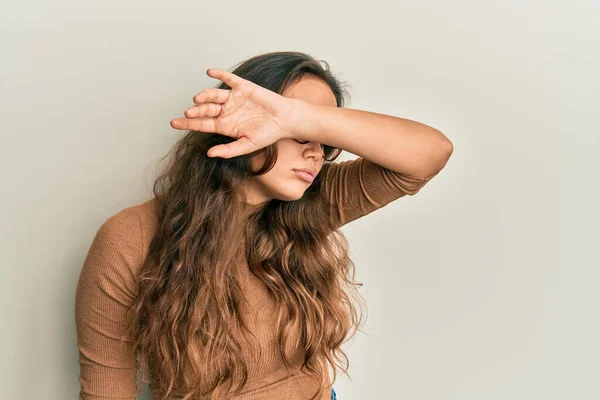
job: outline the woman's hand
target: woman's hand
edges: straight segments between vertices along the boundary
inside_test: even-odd
[[[212,88],[201,91],[193,99],[195,105],[187,109],[184,113],[185,117],[178,118],[171,120],[171,126],[176,129],[222,134],[237,139],[233,142],[212,147],[206,154],[210,157],[229,158],[253,152],[272,144],[283,138],[292,138],[289,126],[295,106],[293,99],[282,96],[231,73],[220,69],[207,69],[207,75],[220,80],[229,86],[231,90]]]

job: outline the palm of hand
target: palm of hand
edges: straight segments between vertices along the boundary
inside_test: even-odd
[[[238,140],[229,143],[215,146],[209,150],[208,156],[215,157],[229,158],[250,153],[270,145],[285,137],[291,137],[287,126],[294,108],[292,100],[282,96],[231,73],[216,69],[206,71],[208,75],[220,79],[229,86],[231,90],[211,88],[203,91],[194,96],[195,105],[185,111],[185,118],[178,118],[171,121],[171,127],[178,129],[188,129],[201,132],[222,134]]]

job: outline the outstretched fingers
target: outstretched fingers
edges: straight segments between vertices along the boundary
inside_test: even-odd
[[[189,130],[201,132],[212,133],[221,133],[217,131],[217,118],[199,118],[189,119],[184,117],[180,117],[170,121],[170,125],[175,129],[184,130]]]
[[[202,91],[197,94],[193,97],[193,102],[197,104],[206,103],[217,103],[222,104],[226,102],[230,94],[231,90],[221,89],[215,88],[211,88]]]
[[[220,69],[217,68],[213,69],[207,69],[206,74],[213,78],[221,80],[233,89],[234,89],[240,86],[244,80],[240,77],[230,72]]]
[[[191,107],[184,111],[184,115],[188,118],[211,117],[218,117],[220,114],[222,108],[222,104],[210,103],[202,103],[204,104],[199,104]]]
[[[207,155],[210,157],[230,158],[250,153],[258,149],[256,145],[252,141],[245,137],[241,137],[235,141],[228,143],[214,146],[208,150]]]

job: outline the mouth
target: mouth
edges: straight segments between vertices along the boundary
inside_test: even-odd
[[[301,179],[307,182],[311,183],[314,181],[316,173],[310,170],[306,169],[294,169],[295,174]]]

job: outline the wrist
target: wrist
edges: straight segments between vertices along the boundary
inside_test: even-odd
[[[288,138],[306,141],[310,141],[314,139],[310,136],[312,131],[311,124],[312,119],[311,116],[314,112],[314,107],[309,103],[301,99],[295,98],[289,98],[291,106],[291,111],[285,125],[285,131],[287,132]]]

